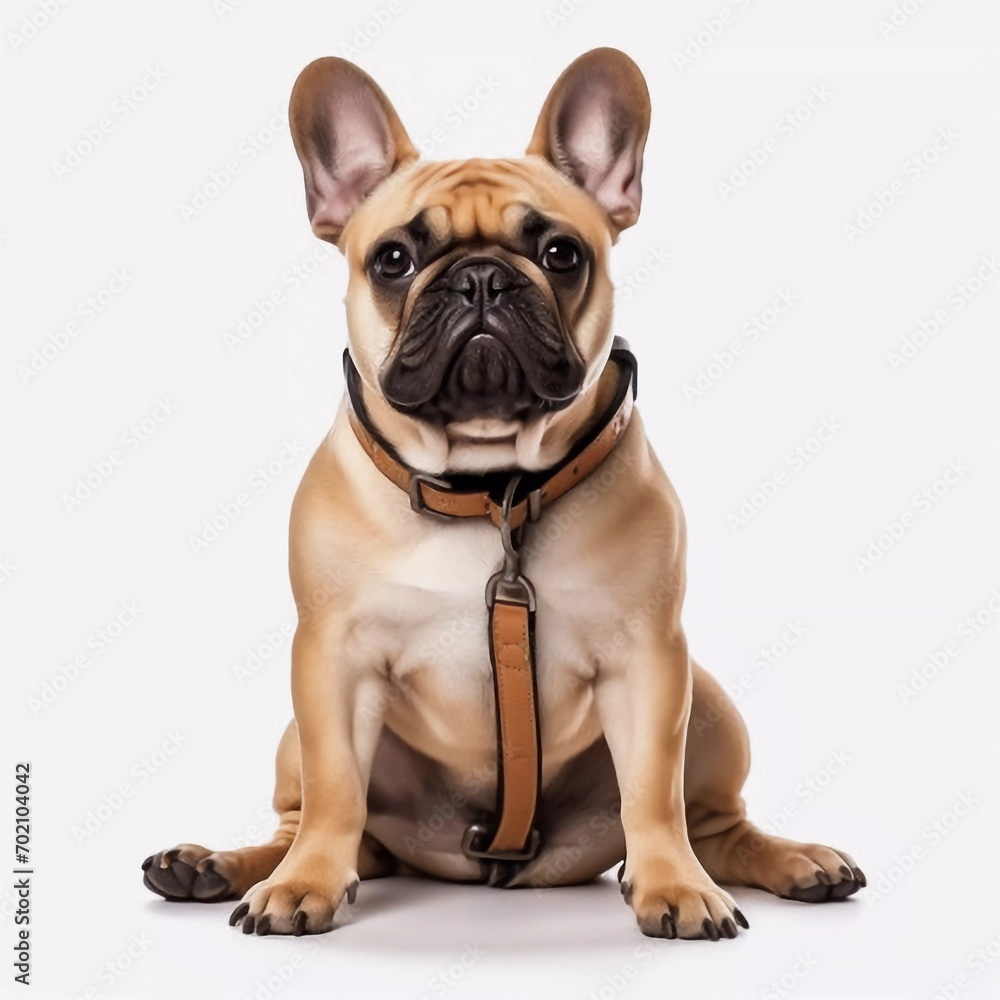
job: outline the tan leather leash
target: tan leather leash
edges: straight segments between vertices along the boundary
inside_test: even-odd
[[[504,565],[488,580],[485,597],[489,615],[488,639],[495,694],[498,763],[496,821],[492,828],[481,822],[467,827],[461,845],[467,857],[495,861],[526,861],[536,856],[541,838],[534,824],[541,787],[541,750],[534,637],[536,602],[534,588],[520,567],[525,524],[538,520],[543,508],[572,489],[603,462],[626,433],[637,391],[637,363],[623,338],[616,337],[609,358],[619,368],[619,381],[614,398],[588,435],[579,441],[559,465],[540,473],[503,473],[445,478],[421,473],[406,465],[372,425],[361,396],[360,377],[347,350],[344,354],[344,369],[350,402],[349,419],[360,444],[380,472],[409,495],[412,510],[441,518],[488,516],[500,531],[504,554]]]

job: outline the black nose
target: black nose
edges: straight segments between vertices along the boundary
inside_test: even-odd
[[[520,284],[517,274],[513,268],[502,261],[494,258],[474,258],[464,260],[452,266],[448,272],[448,287],[463,297],[470,304],[490,305],[496,302],[503,292]]]

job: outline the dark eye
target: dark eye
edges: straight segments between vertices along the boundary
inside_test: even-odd
[[[415,266],[413,260],[408,251],[401,243],[387,243],[377,251],[373,260],[373,267],[376,273],[381,277],[388,280],[396,280],[408,277],[415,272]]]
[[[564,238],[556,238],[547,243],[541,257],[541,263],[544,268],[553,272],[566,274],[578,270],[582,262],[582,255],[578,246],[574,241]]]

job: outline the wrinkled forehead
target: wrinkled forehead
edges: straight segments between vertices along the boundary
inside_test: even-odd
[[[520,243],[530,244],[533,239],[550,231],[573,232],[600,254],[610,242],[610,232],[603,208],[543,160],[533,157],[522,160],[475,160],[420,164],[399,171],[384,182],[345,228],[343,244],[350,254],[364,255],[377,241],[398,236],[402,230],[414,240],[443,246],[466,242],[495,242],[522,253]]]

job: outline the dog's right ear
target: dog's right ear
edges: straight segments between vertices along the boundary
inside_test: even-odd
[[[354,64],[334,56],[315,60],[302,71],[293,87],[289,108],[289,123],[296,152],[303,168],[308,212],[314,235],[336,244],[345,225],[364,199],[385,177],[418,155],[389,100],[371,78]]]

